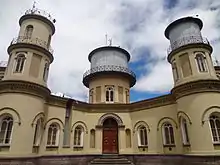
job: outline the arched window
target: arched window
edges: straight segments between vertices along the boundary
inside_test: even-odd
[[[47,61],[46,62],[44,66],[43,76],[43,80],[46,81],[47,81],[49,69],[49,65]]]
[[[181,117],[181,121],[180,119],[181,125],[181,130],[183,142],[184,146],[185,145],[189,144],[189,138],[188,131],[187,122],[185,118]]]
[[[177,66],[175,61],[173,61],[172,66],[173,73],[174,81],[176,81],[180,78],[179,77]]]
[[[25,60],[26,58],[24,54],[20,54],[14,59],[16,60],[15,71],[15,72],[20,73],[23,71]]]
[[[33,30],[33,26],[32,25],[28,25],[25,30],[25,35],[24,33],[25,37],[25,38],[30,39],[32,36]]]
[[[209,121],[210,121],[210,125],[212,134],[213,142],[216,143],[220,143],[220,118],[216,115],[211,115]]]
[[[140,126],[138,129],[138,146],[147,146],[148,145],[147,130],[145,126]]]
[[[81,126],[77,126],[74,131],[74,147],[83,147],[83,134],[84,136],[83,128]]]
[[[113,102],[114,100],[114,87],[112,86],[107,86],[106,89],[106,102]]]
[[[206,59],[204,55],[202,54],[197,54],[195,58],[197,63],[198,68],[200,72],[206,72],[207,70],[206,63]]]
[[[53,123],[49,126],[48,131],[47,146],[58,146],[59,140],[59,128],[58,124],[54,123]]]
[[[95,134],[95,130],[93,128],[90,132],[90,148],[95,148],[95,139],[96,141]]]
[[[33,145],[35,146],[39,146],[40,144],[42,133],[43,123],[43,119],[41,118],[40,117],[37,121],[36,125],[35,126],[35,131]]]
[[[13,121],[12,117],[8,116],[4,116],[1,118],[0,129],[0,144],[10,144],[11,140],[11,137],[13,125]]]
[[[164,122],[162,131],[163,135],[164,145],[175,145],[174,135],[174,131],[172,125],[171,124],[167,122],[168,123],[165,123]]]

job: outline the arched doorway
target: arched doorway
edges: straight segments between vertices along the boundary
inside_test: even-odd
[[[103,123],[103,153],[106,154],[114,154],[118,153],[118,123],[112,118],[107,118]]]

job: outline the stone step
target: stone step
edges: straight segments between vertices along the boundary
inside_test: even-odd
[[[89,164],[90,165],[109,165],[107,164],[111,165],[109,164],[114,165],[134,165],[131,161],[124,157],[123,157],[116,155],[112,156],[114,155],[104,155],[98,158],[93,159]]]

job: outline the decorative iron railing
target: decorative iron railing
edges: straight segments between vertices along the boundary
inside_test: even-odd
[[[47,50],[52,54],[53,54],[53,49],[49,46],[47,42],[42,40],[38,38],[29,38],[25,36],[20,36],[16,38],[15,38],[11,41],[11,45],[19,43],[25,43],[39,46]]]
[[[89,75],[94,73],[101,72],[106,72],[104,71],[108,72],[110,71],[121,72],[126,73],[130,75],[136,79],[136,76],[134,72],[133,72],[128,68],[120,66],[110,65],[102,65],[104,66],[99,66],[92,68],[84,73],[83,75],[83,79],[84,78]]]
[[[48,13],[46,11],[35,8],[31,9],[30,9],[25,12],[25,15],[32,14],[41,16],[46,18],[52,22],[53,23],[57,22],[56,21],[56,20],[52,18],[52,16]]]
[[[182,38],[177,40],[172,43],[171,44],[168,49],[167,52],[169,54],[174,50],[180,47],[185,45],[197,43],[202,43],[210,45],[208,44],[210,44],[208,40],[206,38],[202,38],[198,36],[188,36],[186,37],[182,37]]]

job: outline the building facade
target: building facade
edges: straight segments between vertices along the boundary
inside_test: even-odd
[[[47,85],[50,64],[54,61],[53,52],[50,46],[51,39],[55,31],[55,20],[45,12],[34,8],[28,11],[19,19],[20,29],[18,36],[12,41],[7,50],[9,55],[7,67],[0,67],[0,163],[7,164],[61,164],[65,165],[86,164],[103,155],[119,155],[129,160],[130,164],[180,164],[207,163],[220,164],[220,94],[219,67],[214,67],[212,60],[212,47],[208,41],[202,37],[201,32],[203,24],[200,19],[191,17],[181,18],[171,23],[165,31],[165,35],[170,42],[170,47],[168,51],[168,61],[173,69],[174,85],[170,94],[146,100],[130,103],[130,88],[136,84],[136,75],[127,67],[131,56],[126,50],[119,47],[109,46],[100,47],[92,51],[88,57],[92,67],[83,74],[83,83],[89,90],[89,103],[67,98],[52,95]]]

